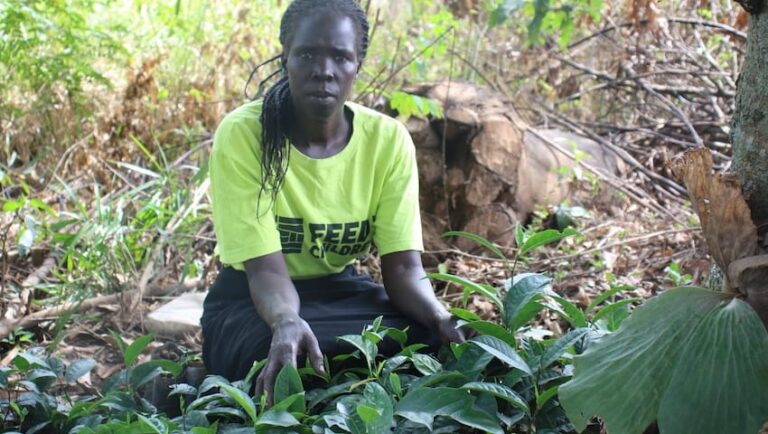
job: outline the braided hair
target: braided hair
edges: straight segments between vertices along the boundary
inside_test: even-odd
[[[284,72],[278,82],[268,89],[264,97],[261,116],[261,147],[262,184],[260,194],[267,192],[271,195],[273,203],[283,183],[288,166],[288,154],[289,130],[293,116],[293,104],[287,76]],[[294,0],[288,7],[281,20],[279,39],[285,55],[289,50],[301,19],[322,10],[332,11],[342,16],[350,18],[357,26],[358,56],[361,62],[366,57],[369,41],[369,30],[370,26],[365,13],[356,0]]]

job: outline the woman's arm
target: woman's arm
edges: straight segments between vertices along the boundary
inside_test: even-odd
[[[444,343],[453,342],[462,342],[466,339],[464,332],[457,327],[455,319],[437,299],[431,284],[427,278],[421,260],[420,251],[404,251],[382,255],[381,259],[382,273],[385,289],[395,307],[413,319],[438,332]]]
[[[300,300],[288,273],[287,268],[282,252],[276,252],[246,261],[244,265],[248,279],[251,298],[260,317],[268,324],[272,331],[272,339],[266,364],[257,379],[255,392],[257,396],[266,391],[270,404],[276,377],[284,365],[289,364],[296,367],[299,354],[308,354],[312,365],[316,371],[323,373],[323,358],[317,339],[307,323],[299,315]]]

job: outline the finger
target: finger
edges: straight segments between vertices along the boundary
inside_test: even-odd
[[[266,402],[268,407],[272,406],[275,379],[277,371],[274,369],[270,369],[265,375],[263,382],[263,389],[267,397]]]
[[[266,366],[265,368],[258,376],[256,381],[255,386],[254,392],[256,397],[260,397],[264,391],[264,387],[263,378],[264,374],[266,371]]]
[[[462,333],[465,339],[470,339],[476,337],[478,334],[477,330],[474,329],[470,327],[463,326],[458,329],[462,332]]]
[[[315,371],[321,374],[325,374],[325,371],[323,361],[323,356],[316,338],[313,333],[308,333],[305,339],[305,343],[308,348],[310,362]]]

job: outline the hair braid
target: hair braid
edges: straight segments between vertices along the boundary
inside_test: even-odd
[[[274,201],[283,183],[288,167],[289,152],[288,148],[290,128],[293,120],[293,109],[288,77],[284,74],[279,81],[268,90],[264,96],[260,120],[261,124],[261,150],[262,184],[260,194],[267,192]],[[368,49],[370,24],[365,13],[356,0],[294,0],[287,8],[281,20],[279,39],[285,54],[289,50],[300,20],[320,10],[328,10],[350,18],[357,25],[358,56],[361,62],[365,57]]]

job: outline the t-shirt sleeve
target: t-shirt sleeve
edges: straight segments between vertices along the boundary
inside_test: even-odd
[[[415,148],[409,133],[402,124],[398,124],[391,147],[396,152],[385,179],[374,222],[374,242],[380,255],[397,252],[411,250],[423,251],[422,232],[419,203],[419,194],[418,175]]]
[[[281,250],[280,239],[276,227],[272,204],[271,195],[267,192],[260,194],[262,178],[261,173],[259,140],[256,129],[244,124],[242,119],[225,119],[217,129],[209,164],[214,227],[217,241],[217,251],[222,263],[241,268],[244,261]]]

